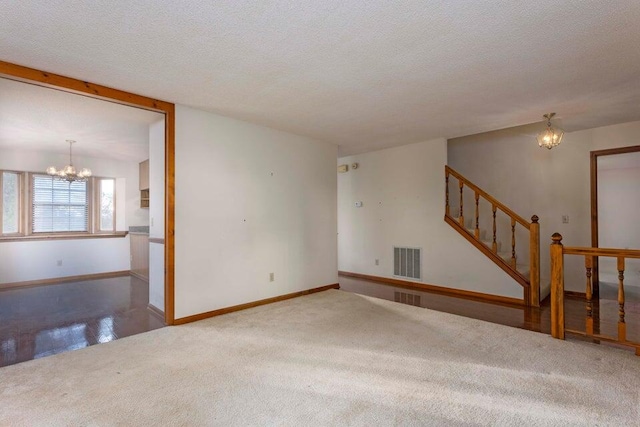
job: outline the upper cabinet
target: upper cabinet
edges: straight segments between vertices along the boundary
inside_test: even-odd
[[[149,160],[145,160],[139,164],[139,186],[141,197],[140,204],[141,208],[149,208]]]
[[[139,189],[142,190],[148,190],[149,188],[149,160],[145,160],[139,164]]]

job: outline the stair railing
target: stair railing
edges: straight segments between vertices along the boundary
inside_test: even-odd
[[[636,355],[640,356],[640,343],[627,340],[625,314],[625,297],[624,284],[625,260],[629,258],[640,259],[640,250],[628,249],[612,249],[584,247],[565,247],[562,243],[562,236],[558,233],[553,233],[550,251],[551,259],[551,331],[553,337],[564,340],[566,332],[592,338],[601,341],[612,342],[635,348]],[[597,257],[609,257],[616,258],[618,274],[618,291],[617,296],[618,308],[617,337],[603,335],[594,331],[594,319],[596,315],[594,308],[593,293],[593,273],[594,261]],[[584,255],[586,275],[586,307],[585,332],[565,328],[564,305],[564,255]]]
[[[445,221],[453,227],[526,289],[523,297],[525,305],[539,307],[540,301],[540,253],[539,218],[534,214],[529,222],[447,165],[445,168]],[[510,220],[511,236],[511,256],[508,262],[498,255],[496,214],[500,211],[507,215]],[[516,241],[516,225],[524,227],[529,233],[529,276],[527,277],[517,270]],[[480,237],[479,203],[481,197],[492,205],[492,238],[490,247],[483,243]],[[465,187],[474,192],[475,208],[473,215],[473,233],[469,233],[465,226],[464,193]],[[455,178],[458,183],[457,187],[459,192],[459,207],[456,213],[458,218],[451,215],[449,182],[451,177]]]

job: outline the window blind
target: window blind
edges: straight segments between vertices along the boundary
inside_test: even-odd
[[[59,232],[88,232],[88,209],[87,182],[71,182],[56,180],[46,175],[33,175],[32,203],[32,231],[36,233]]]

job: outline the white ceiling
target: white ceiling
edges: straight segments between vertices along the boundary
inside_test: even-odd
[[[22,0],[3,4],[0,57],[5,60],[207,110],[339,144],[343,155],[440,137],[450,138],[540,121],[544,112],[556,111],[569,131],[640,119],[640,0],[521,0],[501,1],[423,0],[381,1],[316,0],[284,1],[200,0],[165,2],[149,0],[117,0],[106,2],[74,2]]]
[[[149,124],[164,119],[161,114],[47,88],[6,79],[0,78],[0,148],[61,153],[67,154],[70,146],[64,141],[70,139],[78,141],[73,148],[74,155],[130,161],[141,161],[147,159],[149,154]]]

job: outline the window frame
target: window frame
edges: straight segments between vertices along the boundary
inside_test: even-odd
[[[28,235],[39,236],[77,235],[85,235],[92,234],[93,225],[92,222],[92,187],[91,178],[87,181],[86,190],[87,212],[87,224],[86,231],[65,231],[43,232],[34,232],[33,227],[34,220],[33,216],[34,194],[33,195],[34,179],[37,176],[41,176],[50,177],[47,174],[38,172],[31,172],[29,176],[28,212]]]
[[[11,238],[12,237],[19,237],[25,235],[25,221],[26,219],[24,215],[25,195],[25,177],[26,173],[22,171],[18,171],[10,169],[0,169],[0,238],[5,237]],[[18,231],[14,233],[4,233],[3,228],[4,203],[3,190],[3,181],[4,173],[12,173],[18,175]]]
[[[117,208],[117,191],[116,178],[108,177],[91,177],[90,180],[92,182],[91,186],[93,194],[93,203],[89,207],[89,212],[92,219],[93,226],[91,229],[93,234],[111,234],[116,233],[117,227],[117,220],[116,216]],[[102,182],[107,180],[113,181],[113,213],[112,226],[111,230],[101,230],[101,202]]]
[[[87,182],[87,231],[33,232],[33,181],[35,175],[46,176],[43,172],[31,172],[8,169],[0,169],[0,241],[41,240],[71,239],[117,237],[124,237],[129,233],[125,231],[117,231],[117,178],[102,176],[89,178]],[[19,233],[3,233],[2,226],[3,205],[2,182],[4,172],[16,173],[19,178]],[[113,226],[111,230],[100,230],[100,189],[103,180],[113,180],[113,192],[114,196],[113,207]]]

